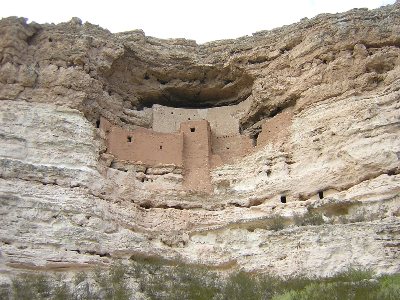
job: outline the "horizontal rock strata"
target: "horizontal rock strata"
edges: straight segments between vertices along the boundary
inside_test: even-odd
[[[76,19],[56,25],[27,24],[22,18],[5,18],[0,23],[0,279],[8,282],[12,274],[28,270],[68,270],[72,272],[89,267],[108,265],[115,259],[129,260],[139,255],[148,255],[220,268],[267,272],[281,276],[301,274],[328,276],[351,267],[368,268],[379,273],[400,273],[400,163],[400,25],[400,5],[396,4],[375,10],[357,9],[337,15],[322,15],[288,26],[232,40],[219,41],[198,45],[193,41],[179,39],[163,40],[146,36],[140,31],[113,34],[103,29]],[[185,169],[174,165],[149,165],[120,160],[107,152],[105,132],[96,125],[101,116],[123,129],[152,128],[151,108],[154,104],[184,108],[207,108],[234,105],[249,102],[248,111],[239,117],[240,133],[253,139],[256,144],[248,155],[213,168],[210,173],[211,193],[183,189]]]

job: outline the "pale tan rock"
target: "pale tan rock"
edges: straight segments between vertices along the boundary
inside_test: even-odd
[[[173,172],[175,168],[174,166],[158,166],[154,167],[151,167],[147,168],[146,173],[146,174],[153,175],[162,175],[170,173],[174,173]]]
[[[268,272],[280,275],[302,274],[328,276],[351,267],[369,268],[379,273],[398,273],[400,264],[398,249],[400,226],[400,154],[399,123],[400,75],[399,24],[400,8],[397,4],[374,10],[353,10],[343,14],[323,15],[291,25],[234,40],[219,41],[198,45],[193,41],[179,39],[163,40],[146,36],[141,30],[116,34],[76,19],[57,25],[26,24],[25,19],[9,18],[0,21],[0,273],[13,274],[25,269],[52,269],[61,267],[72,272],[84,266],[108,264],[116,257],[126,261],[134,254],[152,254],[189,263],[205,263],[216,266],[237,266],[246,270]],[[208,194],[183,189],[184,169],[173,166],[151,166],[120,161],[106,152],[106,134],[96,126],[100,116],[128,130],[152,125],[152,104],[189,107],[229,105],[241,101],[246,104],[246,113],[230,116],[239,122],[241,133],[256,137],[262,128],[270,128],[279,120],[279,134],[260,133],[259,144],[246,156],[211,170],[212,193]],[[320,214],[323,224],[295,226],[296,220],[306,217],[309,211]],[[283,216],[284,230],[272,231],[274,219]]]

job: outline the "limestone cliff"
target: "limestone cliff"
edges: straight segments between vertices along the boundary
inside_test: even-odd
[[[400,273],[400,163],[400,4],[374,10],[358,9],[335,15],[325,14],[288,26],[232,40],[219,41],[198,45],[193,41],[179,39],[163,40],[147,36],[141,31],[112,34],[108,31],[75,18],[69,22],[56,25],[27,24],[25,19],[12,17],[0,20],[0,276],[6,282],[13,273],[28,269],[73,271],[97,265],[106,265],[116,258],[127,260],[136,255],[149,255],[225,268],[237,267],[281,275],[307,274],[328,276],[352,266],[372,269],[379,273]],[[245,156],[210,167],[209,179],[212,192],[206,193],[181,188],[183,171],[175,166],[145,166],[118,160],[107,152],[107,135],[97,124],[101,117],[126,131],[153,127],[151,108],[155,104],[176,108],[207,109],[237,105],[246,104],[246,110],[237,117],[239,133],[258,143]]]

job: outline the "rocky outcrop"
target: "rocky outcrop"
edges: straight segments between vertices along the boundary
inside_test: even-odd
[[[169,259],[226,268],[237,267],[283,275],[305,274],[326,276],[353,267],[369,268],[380,273],[399,273],[400,191],[399,159],[400,87],[400,6],[396,4],[372,11],[359,9],[336,15],[323,15],[291,25],[241,38],[198,45],[194,42],[180,39],[162,40],[146,36],[140,31],[115,34],[75,18],[69,22],[56,25],[27,24],[24,19],[8,18],[0,21],[0,215],[0,271],[3,280],[10,280],[8,275],[25,270],[76,270],[97,265],[107,265],[114,259],[128,260],[138,254],[154,255]],[[240,131],[256,140],[262,128],[273,130],[273,124],[281,124],[271,136],[264,132],[257,141],[262,141],[245,157],[213,169],[211,173],[212,194],[179,189],[184,171],[176,166],[148,166],[120,161],[106,152],[105,134],[96,124],[101,116],[128,130],[152,125],[146,107],[156,104],[178,107],[210,107],[235,104],[246,99],[251,104],[247,113],[240,116]]]

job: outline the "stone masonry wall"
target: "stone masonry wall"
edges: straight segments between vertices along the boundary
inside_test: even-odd
[[[109,123],[106,119],[102,118],[99,126],[105,131],[107,138],[107,151],[122,160],[137,162],[141,162],[149,165],[166,164],[171,164],[179,166],[182,166],[183,162],[183,138],[182,134],[162,133],[155,132],[144,128],[140,128],[132,131],[129,131]]]
[[[195,121],[188,121],[181,124],[180,133],[159,133],[143,128],[141,128],[131,131],[113,125],[105,119],[101,117],[100,128],[106,133],[107,147],[107,152],[114,155],[120,160],[124,160],[134,162],[140,162],[150,166],[166,164],[172,164],[184,167],[184,180],[183,187],[187,190],[206,192],[211,192],[210,173],[211,141],[211,134],[210,127],[207,121],[203,120]]]
[[[206,109],[195,109],[175,108],[158,105],[153,105],[153,130],[158,132],[171,133],[179,131],[180,126],[182,122],[194,120],[206,120],[209,122],[212,134],[218,136],[232,135],[239,134],[239,120],[242,115],[246,113],[249,108],[250,101],[244,101],[236,105],[217,107]]]
[[[265,121],[262,126],[262,130],[259,135],[257,139],[257,146],[261,147],[269,143],[275,143],[273,144],[280,143],[286,141],[290,133],[290,127],[292,123],[293,113],[293,108],[288,108],[283,111],[275,116]]]
[[[113,125],[105,119],[101,118],[100,127],[106,132],[107,142],[107,151],[121,160],[144,163],[151,166],[166,164],[172,164],[184,167],[184,177],[183,188],[187,190],[206,192],[211,192],[210,169],[227,164],[234,163],[235,158],[243,157],[251,153],[254,148],[253,142],[250,138],[239,133],[239,125],[234,113],[240,113],[245,110],[239,108],[241,104],[237,106],[218,107],[211,109],[179,109],[155,105],[153,111],[153,128],[163,132],[141,128],[130,131]],[[257,140],[257,146],[261,147],[269,143],[281,143],[287,141],[293,113],[293,108],[287,108],[282,112],[267,120],[263,125]]]
[[[190,121],[182,123],[180,130],[184,137],[184,145],[183,149],[185,177],[184,178],[184,188],[188,190],[193,190],[207,192],[211,192],[210,169],[211,143],[211,134],[210,127],[207,121],[203,120],[198,121]]]
[[[252,141],[249,137],[243,135],[225,136],[214,136],[213,134],[211,141],[213,158],[212,167],[218,166],[222,164],[231,163],[236,158],[241,157],[251,152],[253,148]]]
[[[186,109],[169,107],[158,105],[153,105],[153,130],[157,132],[169,133],[178,132],[180,128],[182,122],[194,120],[202,120],[207,118],[207,109]]]
[[[399,273],[400,215],[400,25],[400,3],[374,10],[356,9],[341,14],[325,14],[290,25],[232,40],[212,42],[198,45],[193,41],[178,39],[163,40],[147,36],[140,31],[113,34],[89,23],[81,24],[76,19],[58,25],[29,23],[23,18],[4,18],[0,23],[0,294],[8,283],[12,295],[12,281],[18,274],[33,273],[66,278],[67,283],[82,271],[111,266],[116,262],[127,265],[137,258],[149,257],[163,261],[205,266],[229,274],[237,269],[254,273],[270,273],[280,277],[305,276],[316,277],[331,276],[352,268],[367,269],[376,274]],[[216,106],[241,100],[240,93],[251,98],[251,108],[239,119],[242,131],[254,135],[265,121],[258,145],[249,155],[210,170],[213,194],[185,190],[183,168],[151,167],[123,160],[113,163],[113,154],[103,153],[105,133],[96,122],[101,115],[115,125],[130,130],[139,127],[152,128],[153,110],[139,110],[151,103],[189,107]],[[125,278],[135,298],[145,298],[136,281]],[[194,134],[185,131],[181,133],[183,144],[198,143]],[[92,281],[90,275],[73,294],[79,296]],[[286,110],[276,115],[277,110],[294,105],[293,118],[285,117]],[[232,134],[213,131],[214,124],[207,114],[204,119],[210,123],[211,135],[222,136]],[[277,220],[283,220],[282,230],[272,230]],[[193,181],[187,180],[188,188],[203,187]],[[305,226],[297,226],[299,219]],[[154,150],[144,154],[159,153]]]

